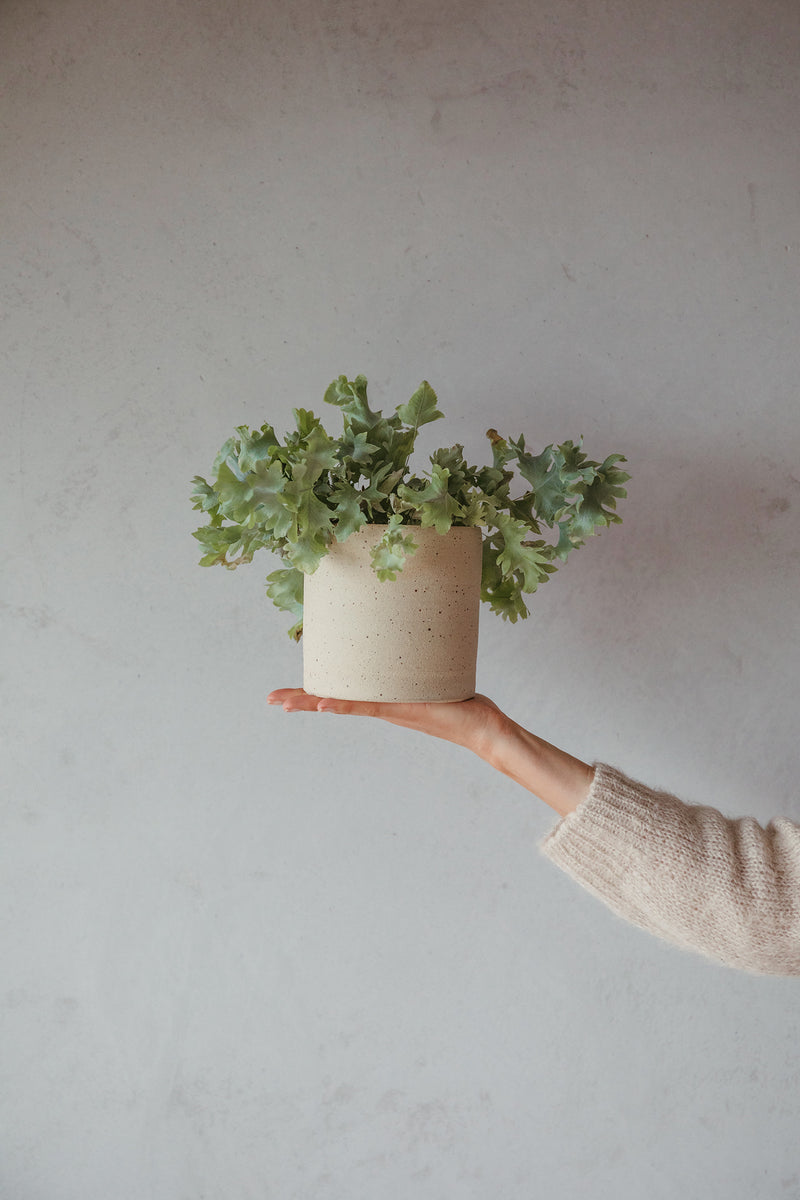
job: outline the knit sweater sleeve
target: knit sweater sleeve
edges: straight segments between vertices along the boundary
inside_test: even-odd
[[[782,817],[763,827],[753,818],[729,819],[711,807],[688,805],[668,793],[639,784],[608,765],[598,763],[588,797],[551,832],[540,847],[545,855],[623,918],[681,947],[696,950],[724,964],[759,974],[800,976],[800,826]]]

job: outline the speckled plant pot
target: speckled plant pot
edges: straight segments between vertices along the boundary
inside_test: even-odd
[[[480,596],[482,537],[478,528],[454,527],[442,536],[430,528],[413,527],[413,536],[418,546],[394,581],[381,582],[371,568],[370,551],[382,534],[384,526],[367,525],[342,543],[334,543],[314,574],[305,577],[303,651],[305,690],[311,694],[356,700],[453,702],[471,697],[475,692]]]

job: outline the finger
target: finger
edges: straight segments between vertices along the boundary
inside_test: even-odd
[[[334,713],[338,715],[348,715],[387,718],[390,714],[390,710],[400,706],[383,704],[379,702],[357,701],[351,701],[327,697],[319,700],[317,707],[320,712]]]
[[[429,711],[432,706],[425,703],[381,702],[351,701],[324,697],[318,704],[318,711],[342,715],[378,718],[394,725],[419,731],[427,728],[430,723],[430,715]]]
[[[288,711],[317,711],[348,715],[376,717],[394,721],[406,719],[418,718],[423,705],[389,703],[362,701],[350,701],[333,697],[321,697],[307,693],[301,688],[274,689],[267,697],[267,702],[271,705],[281,705]]]
[[[306,693],[303,689],[296,688],[274,690],[268,697],[268,704],[273,705],[282,705],[285,711],[316,711],[320,697]]]

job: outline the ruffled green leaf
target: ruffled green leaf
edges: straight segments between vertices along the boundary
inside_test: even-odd
[[[343,374],[335,379],[328,387],[324,396],[325,403],[335,405],[349,411],[355,410],[360,411],[368,408],[367,392],[368,382],[364,375],[360,374],[352,382]]]
[[[293,409],[293,413],[297,429],[296,435],[292,435],[293,439],[293,444],[298,444],[298,441],[304,443],[307,438],[311,435],[313,431],[322,427],[320,419],[311,411],[300,408]]]
[[[275,536],[281,538],[286,536],[293,525],[294,513],[287,503],[285,491],[287,481],[280,464],[272,461],[268,466],[262,461],[258,463],[250,476],[250,503],[252,516]]]
[[[420,524],[424,527],[433,527],[441,534],[446,533],[463,511],[463,507],[450,493],[448,485],[449,481],[449,471],[438,465],[433,465],[430,479],[417,489],[399,484],[397,490],[398,496],[416,511]]]
[[[286,536],[287,542],[284,552],[287,559],[294,566],[307,573],[313,573],[334,537],[333,513],[331,509],[315,495],[312,489],[299,486],[293,481],[286,484],[285,492],[293,502],[293,523]]]
[[[514,457],[514,452],[506,439],[502,438],[496,429],[491,428],[485,433],[491,445],[493,457],[493,466],[495,470],[502,471],[508,461]]]
[[[573,522],[573,531],[578,538],[585,538],[594,533],[596,527],[601,527],[620,522],[622,518],[615,512],[617,499],[627,496],[627,490],[621,485],[631,477],[626,472],[618,470],[614,465],[617,461],[626,461],[622,455],[612,455],[595,471],[591,482],[583,483],[576,489],[579,497]]]
[[[222,464],[232,459],[236,462],[238,458],[239,448],[239,442],[236,438],[230,437],[222,446],[216,456],[212,468],[212,473],[217,474]]]
[[[325,403],[337,406],[350,418],[353,425],[362,425],[365,430],[371,429],[382,420],[380,412],[373,412],[368,403],[367,390],[367,378],[359,374],[354,381],[348,380],[345,375],[341,375],[328,386],[324,396]]]
[[[239,528],[235,526],[216,526],[208,525],[193,531],[192,536],[198,540],[206,551],[208,556],[216,556],[217,561],[221,561],[235,542],[239,540],[240,534]],[[207,562],[202,565],[209,565]]]
[[[547,579],[556,569],[552,562],[552,548],[542,540],[531,541],[529,537],[530,529],[525,523],[498,513],[493,517],[502,539],[502,545],[497,556],[497,564],[505,578],[517,576],[524,592],[531,593],[535,592],[539,584]]]
[[[551,526],[558,521],[571,502],[572,498],[569,489],[575,482],[574,476],[564,472],[564,456],[552,446],[548,446],[538,455],[531,455],[518,447],[525,445],[522,439],[516,444],[519,473],[532,485],[532,501],[541,520]]]
[[[372,565],[380,581],[393,581],[404,567],[407,556],[419,549],[408,526],[402,526],[400,517],[392,517],[380,540],[371,551]]]
[[[626,460],[616,453],[600,464],[587,458],[581,441],[548,446],[539,453],[530,453],[522,436],[514,442],[489,429],[493,462],[480,468],[466,465],[461,444],[432,453],[430,476],[411,474],[409,462],[420,427],[442,417],[434,391],[425,380],[406,404],[387,417],[369,407],[365,376],[349,380],[342,374],[326,390],[325,401],[342,410],[342,437],[332,438],[311,410],[294,408],[295,428],[281,444],[269,423],[254,431],[243,425],[224,443],[214,461],[214,477],[193,479],[192,505],[205,514],[209,524],[194,534],[205,550],[200,563],[231,568],[249,561],[260,548],[276,551],[289,566],[269,577],[269,594],[300,618],[292,632],[297,637],[302,626],[302,576],[315,570],[333,540],[343,541],[367,522],[386,525],[372,564],[381,579],[393,580],[415,547],[413,526],[431,527],[443,534],[453,525],[480,527],[484,533],[482,596],[502,618],[514,621],[528,615],[522,596],[531,593],[590,535],[620,519],[615,510],[629,476],[617,464]],[[555,545],[541,537],[543,527],[556,531]],[[515,489],[515,469],[524,485]]]
[[[442,418],[444,414],[438,409],[436,394],[428,382],[423,381],[407,403],[397,407],[396,412],[402,422],[410,427],[415,437],[419,428],[423,425]]]
[[[448,489],[451,494],[456,497],[461,495],[470,478],[469,469],[464,458],[462,445],[456,445],[452,447],[439,449],[430,458],[432,466],[438,466],[448,472]]]
[[[209,485],[205,479],[199,476],[195,476],[192,481],[193,485],[192,498],[192,508],[207,512],[216,512],[219,507],[219,498],[215,490]]]
[[[343,480],[336,485],[331,492],[328,501],[333,507],[335,527],[335,535],[338,542],[342,542],[365,525],[367,519],[362,506],[364,493],[347,481]]]
[[[359,465],[368,464],[379,450],[380,446],[369,441],[367,432],[355,433],[351,432],[340,441],[340,458],[345,467],[351,462]]]
[[[219,510],[226,519],[238,523],[246,522],[251,511],[251,503],[253,492],[252,486],[247,477],[241,478],[235,473],[229,459],[220,465],[216,480],[215,489],[219,498]]]
[[[253,470],[261,463],[271,461],[279,447],[279,441],[270,425],[266,424],[257,432],[251,432],[245,425],[236,429],[239,436],[238,465],[240,473],[245,474]]]
[[[317,425],[311,429],[308,435],[304,438],[302,446],[293,454],[291,462],[292,481],[303,488],[311,488],[325,472],[334,470],[339,464],[340,443],[329,437],[321,426]]]
[[[512,623],[528,617],[529,612],[523,598],[520,580],[515,576],[505,576],[498,563],[499,548],[492,537],[486,537],[483,542],[481,594],[482,601],[488,603],[493,612]]]
[[[304,583],[305,577],[302,571],[292,568],[283,568],[273,572],[267,576],[267,594],[275,605],[280,609],[291,613],[299,618],[297,622],[289,631],[289,636],[294,640],[299,640],[302,633],[302,620],[304,608]]]

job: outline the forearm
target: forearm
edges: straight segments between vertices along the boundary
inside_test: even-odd
[[[504,717],[493,737],[485,739],[475,751],[492,766],[538,797],[563,817],[575,810],[588,793],[594,774],[592,767],[535,735],[509,718]]]
[[[461,745],[544,801],[563,818],[541,847],[548,857],[620,915],[659,936],[744,969],[773,974],[800,976],[800,826],[780,818],[763,830],[751,817],[731,821],[712,809],[687,805],[669,794],[645,787],[602,763],[593,768],[519,726],[484,695],[454,704],[415,703],[395,704],[319,698],[294,687],[271,692],[269,702],[290,711],[313,711],[374,717]]]

